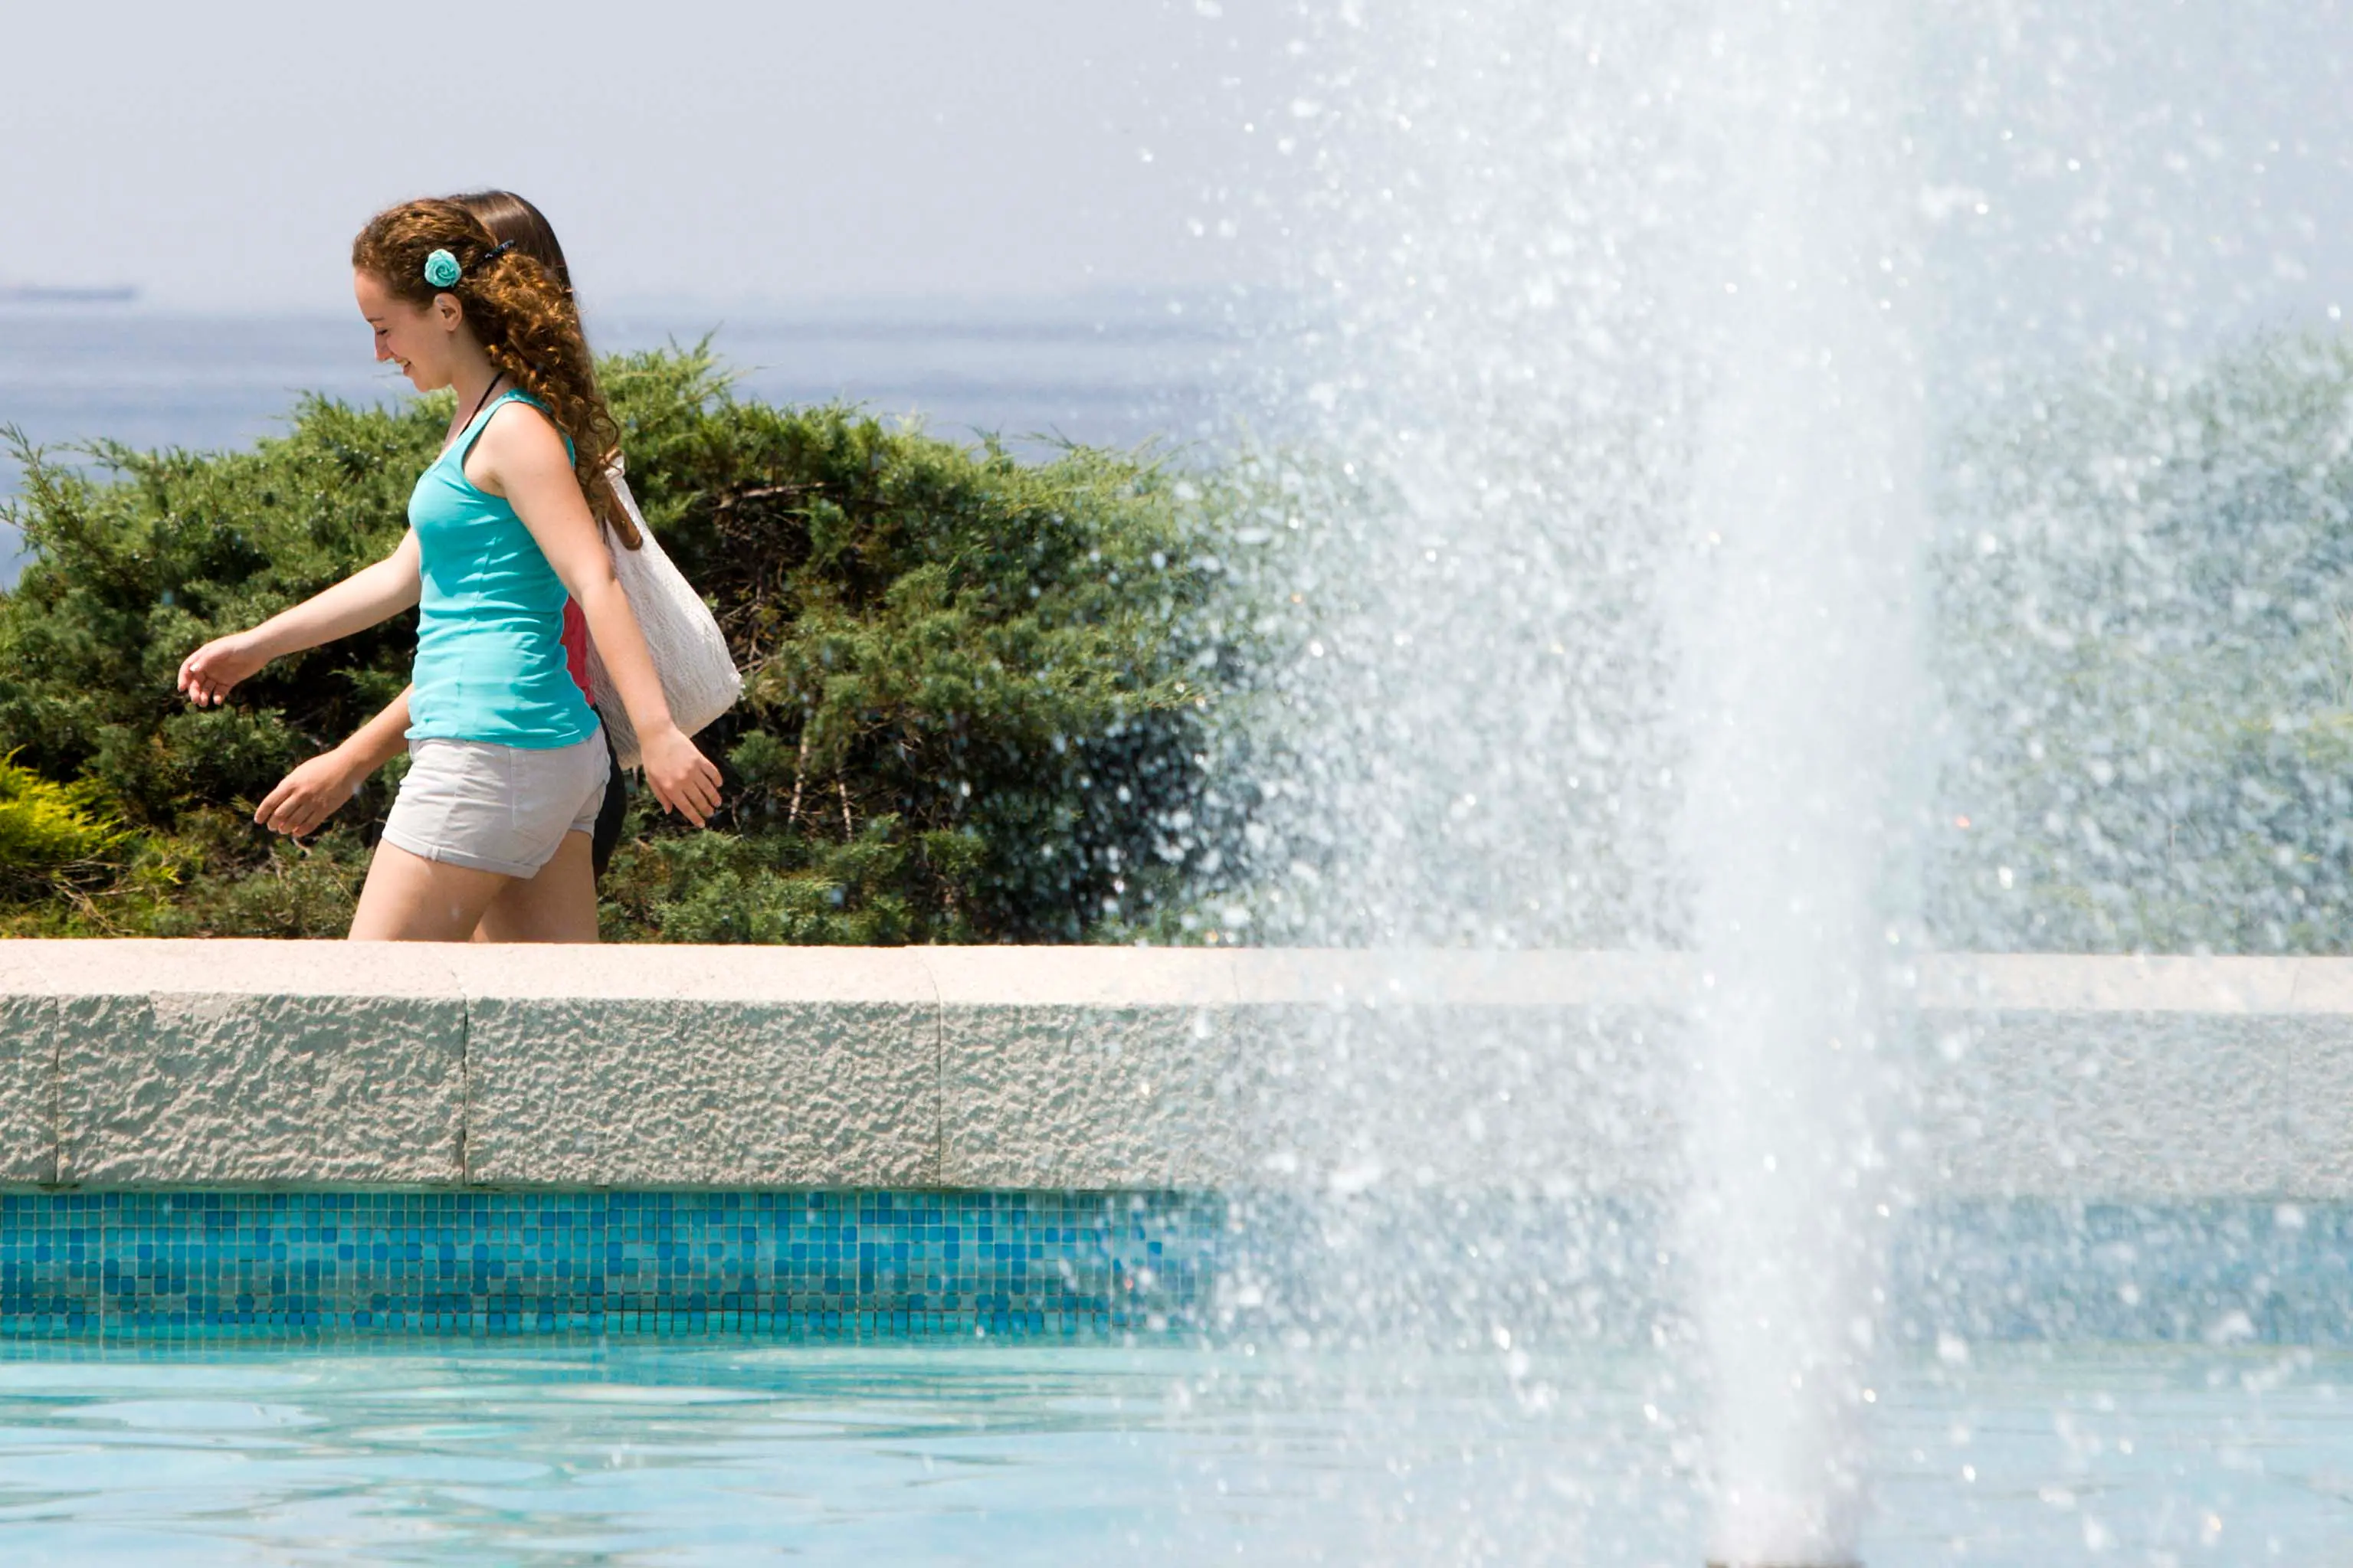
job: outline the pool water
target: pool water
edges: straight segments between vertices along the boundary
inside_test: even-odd
[[[1250,1344],[821,1343],[647,1338],[522,1342],[45,1342],[0,1347],[0,1563],[1696,1563],[1701,1556],[1696,1446],[1670,1369],[1650,1356],[1290,1352]],[[1864,1558],[1876,1568],[1926,1564],[2325,1563],[2353,1536],[2353,1356],[2264,1347],[1948,1346],[1894,1369],[1875,1404],[1878,1500]]]

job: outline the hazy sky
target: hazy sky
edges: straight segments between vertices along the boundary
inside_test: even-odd
[[[1279,279],[1314,246],[1282,243],[1274,214],[1296,214],[1303,163],[1269,155],[1270,131],[1301,92],[1334,100],[1318,128],[1377,100],[1372,83],[1334,86],[1349,61],[1324,47],[1346,35],[1378,76],[1411,72],[1418,26],[1451,37],[1477,4],[1511,13],[1535,47],[1489,77],[1493,92],[1535,94],[1574,127],[1577,78],[1546,31],[1620,4],[1692,21],[1757,0],[733,0],[390,8],[244,0],[211,6],[16,2],[5,16],[7,81],[0,96],[0,280],[135,284],[165,306],[232,310],[348,310],[348,238],[373,209],[408,195],[505,184],[542,202],[579,261],[590,302],[796,303],[840,297],[1061,295],[1098,286],[1180,287]],[[1933,270],[1951,311],[2008,346],[2138,321],[2194,340],[2353,306],[2353,0],[1894,0],[1917,24],[1915,81],[1929,134],[1922,198],[1939,214]],[[1404,178],[1463,178],[1443,115],[1421,126]],[[1528,186],[1525,203],[1574,204],[1576,190]]]
[[[396,7],[271,3],[131,5],[82,0],[8,6],[5,24],[8,79],[0,109],[0,281],[132,283],[164,304],[214,309],[339,309],[348,304],[348,239],[372,210],[398,198],[493,184],[523,191],[547,210],[604,295],[722,300],[913,294],[1060,293],[1097,284],[1187,285],[1262,277],[1270,268],[1265,235],[1194,236],[1188,224],[1243,153],[1240,101],[1262,91],[1282,40],[1282,5],[1166,0],[801,0]]]

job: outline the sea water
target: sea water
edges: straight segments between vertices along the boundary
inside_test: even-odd
[[[1005,300],[899,300],[783,306],[592,303],[586,324],[599,351],[629,352],[709,341],[742,396],[786,405],[842,400],[960,442],[992,435],[1035,457],[1065,441],[1128,448],[1154,442],[1172,450],[1224,436],[1215,400],[1220,379],[1239,360],[1260,307],[1246,294],[1108,291],[1090,295]],[[34,444],[61,447],[102,438],[137,448],[234,449],[284,430],[302,394],[316,393],[363,405],[411,395],[395,366],[375,364],[365,327],[354,314],[227,316],[135,308],[0,308],[0,427],[15,426]],[[16,492],[17,465],[0,452],[0,500]],[[0,541],[0,560],[14,557],[14,536]]]

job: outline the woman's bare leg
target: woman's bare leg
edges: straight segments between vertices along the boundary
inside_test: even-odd
[[[599,940],[591,835],[567,831],[555,856],[531,879],[509,879],[488,907],[471,939],[482,942],[559,942],[593,943]]]
[[[352,941],[466,941],[503,887],[517,880],[498,873],[427,860],[389,843],[378,843],[348,936]]]

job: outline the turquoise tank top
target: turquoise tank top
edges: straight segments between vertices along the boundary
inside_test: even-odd
[[[567,591],[508,500],[479,490],[464,475],[463,463],[491,416],[509,401],[538,402],[511,390],[482,409],[416,483],[407,513],[420,547],[422,590],[408,738],[484,742],[524,749],[554,749],[595,736],[598,721],[569,672],[560,634]]]

